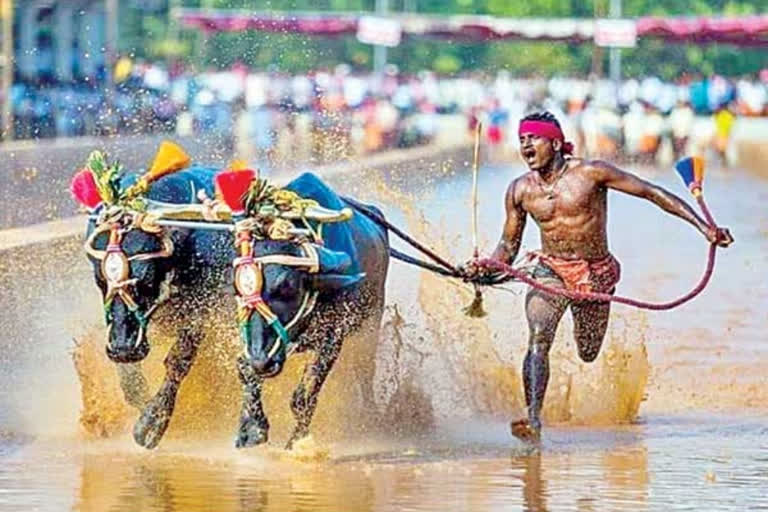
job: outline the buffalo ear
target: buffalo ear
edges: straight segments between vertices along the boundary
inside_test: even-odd
[[[363,273],[362,273],[348,275],[342,274],[318,274],[313,276],[313,289],[323,292],[336,291],[358,284],[365,278],[366,274]]]
[[[324,247],[318,246],[316,249],[318,256],[319,270],[319,274],[324,274],[345,273],[352,263],[350,256],[343,252],[330,250]]]

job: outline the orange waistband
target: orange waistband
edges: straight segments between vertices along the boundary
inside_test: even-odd
[[[563,282],[568,290],[583,292],[611,292],[620,279],[620,263],[610,254],[599,260],[588,261],[583,259],[566,259],[549,255],[539,251],[532,251],[528,256],[530,260],[538,259],[543,264],[550,268]]]

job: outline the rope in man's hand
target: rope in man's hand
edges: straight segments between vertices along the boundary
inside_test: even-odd
[[[487,264],[486,260],[478,258],[474,258],[464,264],[457,267],[459,276],[463,281],[480,286],[492,286],[504,283],[509,281],[515,279],[511,274],[498,270]]]
[[[482,296],[478,293],[481,286],[492,287],[511,280],[517,280],[547,293],[564,296],[577,301],[617,302],[643,309],[656,310],[665,310],[674,308],[694,298],[707,286],[714,269],[717,246],[729,246],[733,239],[726,230],[717,226],[704,201],[701,185],[703,174],[703,163],[700,158],[692,157],[684,159],[677,163],[676,168],[696,199],[708,223],[714,231],[716,240],[710,243],[706,269],[698,284],[689,292],[680,298],[664,303],[651,303],[608,294],[579,292],[546,285],[532,278],[528,272],[496,260],[475,258],[460,266],[455,266],[366,206],[349,198],[343,198],[349,205],[398,237],[417,250],[431,259],[434,263],[427,262],[390,248],[390,256],[407,263],[446,277],[461,279],[475,286],[476,294],[472,304],[464,310],[469,314],[482,312]]]
[[[718,227],[703,198],[702,184],[704,168],[703,160],[698,157],[690,157],[680,160],[675,166],[677,171],[695,198],[711,229],[715,234],[710,244],[706,268],[698,284],[688,293],[677,299],[663,303],[652,303],[605,293],[581,292],[546,285],[538,281],[523,271],[503,262],[491,259],[474,259],[458,268],[464,280],[478,286],[490,286],[514,279],[525,283],[544,292],[578,301],[617,302],[642,309],[655,310],[668,310],[689,301],[698,295],[707,286],[714,269],[717,246],[727,247],[733,240],[729,232],[725,229]]]

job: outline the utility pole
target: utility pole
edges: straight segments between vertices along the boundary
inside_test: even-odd
[[[2,81],[3,106],[2,111],[2,138],[7,141],[14,139],[13,118],[13,112],[11,100],[11,89],[13,84],[14,68],[15,61],[14,57],[13,40],[13,25],[14,17],[13,0],[0,0],[0,14],[2,17],[2,52],[3,58]]]
[[[616,47],[612,47],[609,54],[610,62],[609,67],[611,80],[618,85],[621,79],[621,48]],[[622,0],[611,0],[609,14],[611,18],[616,19],[621,18],[622,14]]]
[[[204,56],[204,66],[208,64],[207,60],[209,60],[210,55],[212,51],[210,41],[211,39],[210,32],[206,30],[207,31],[202,31],[202,40],[201,38],[202,51],[200,51],[200,55]],[[206,14],[210,15],[214,12],[216,5],[215,0],[201,0],[201,6],[204,10]]]
[[[377,73],[382,73],[386,65],[387,57],[387,47],[382,45],[374,45],[374,71]],[[378,15],[384,17],[388,12],[388,0],[376,0],[375,6],[375,10]]]

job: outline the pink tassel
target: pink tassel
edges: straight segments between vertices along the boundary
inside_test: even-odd
[[[93,175],[89,169],[85,168],[76,173],[71,182],[70,186],[70,190],[75,199],[82,205],[90,210],[94,210],[98,205],[102,203],[102,199],[97,188]]]

